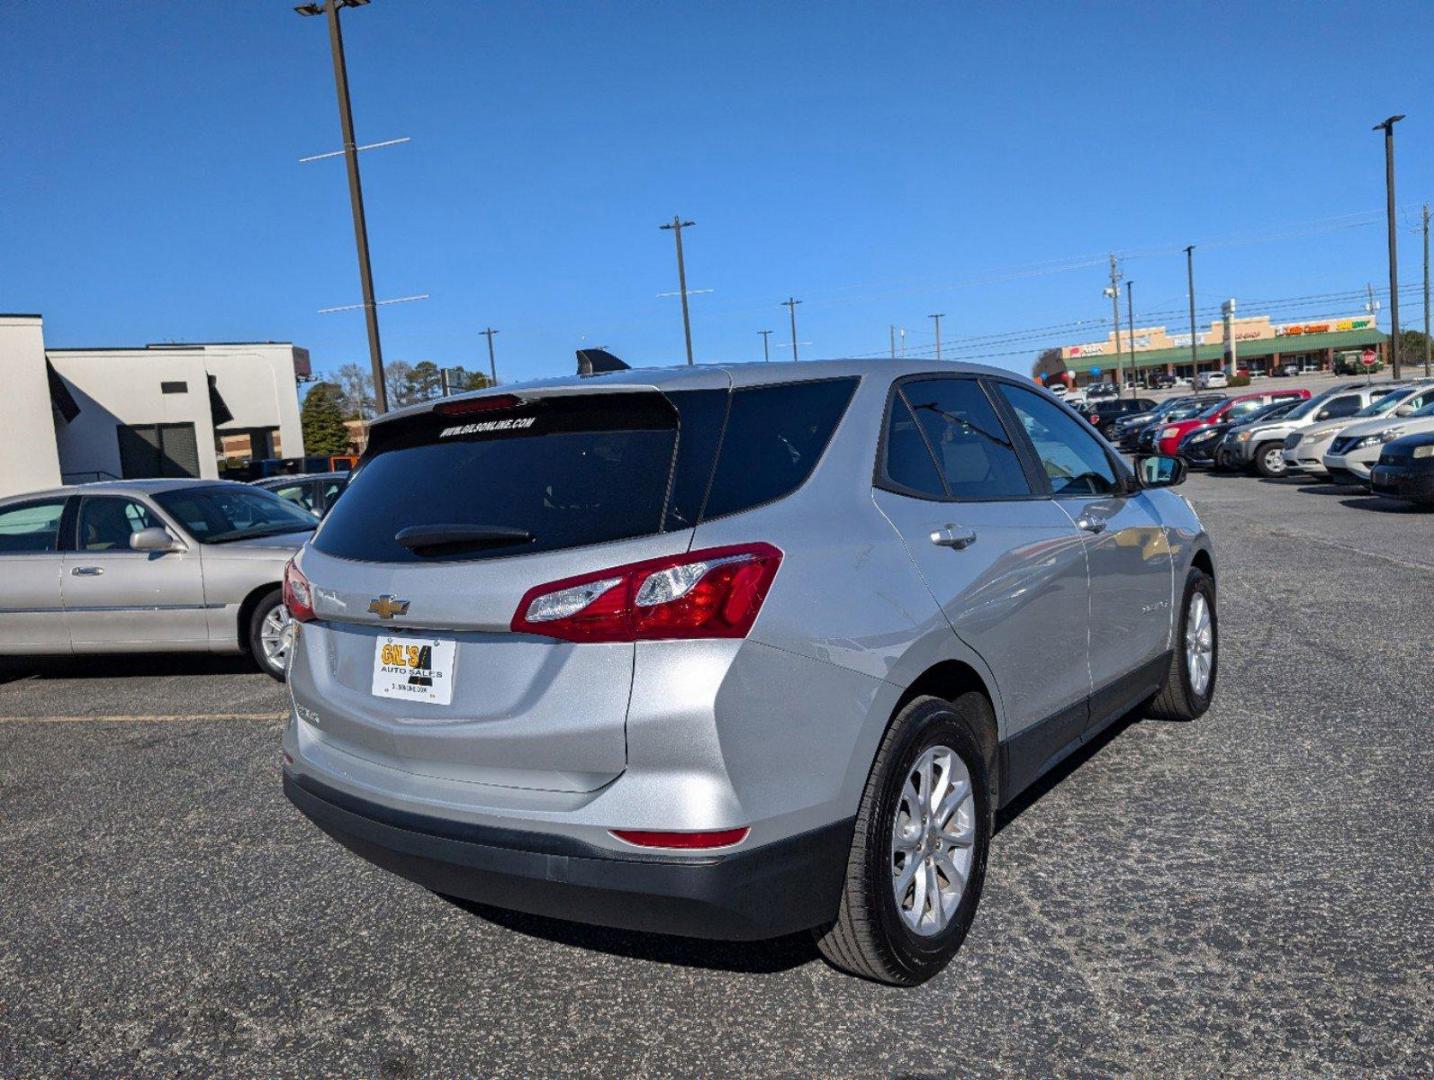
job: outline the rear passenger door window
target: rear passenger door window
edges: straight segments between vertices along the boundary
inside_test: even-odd
[[[60,527],[66,500],[60,499],[39,501],[0,510],[0,555],[53,553],[59,550]]]
[[[1102,496],[1117,492],[1120,487],[1114,465],[1098,441],[1086,426],[1055,403],[1032,391],[1006,383],[998,383],[999,390],[1025,428],[1055,496]]]
[[[1013,442],[979,382],[970,378],[931,378],[902,382],[893,396],[883,454],[887,479],[895,486],[911,494],[968,501],[984,501],[1027,497],[1034,493]]]

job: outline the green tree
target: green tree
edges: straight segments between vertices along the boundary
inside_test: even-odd
[[[440,368],[433,361],[423,360],[413,365],[411,380],[416,400],[430,400],[441,395],[442,387]]]
[[[345,395],[337,383],[324,381],[312,385],[305,397],[301,410],[301,423],[306,453],[318,455],[344,454],[349,452],[350,440],[345,423]]]

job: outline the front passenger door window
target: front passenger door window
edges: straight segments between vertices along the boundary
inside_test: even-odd
[[[1057,405],[1038,394],[1006,383],[999,383],[999,389],[1026,429],[1055,496],[1102,496],[1117,492],[1120,486],[1114,467],[1105,451],[1084,426]]]

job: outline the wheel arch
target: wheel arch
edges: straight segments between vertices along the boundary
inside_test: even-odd
[[[992,789],[992,805],[1000,805],[1000,787],[1002,779],[1000,761],[999,702],[981,673],[970,664],[958,659],[944,659],[926,668],[903,690],[888,718],[888,724],[916,697],[929,696],[951,701],[965,693],[976,692],[985,697],[991,708],[989,722],[981,725],[976,734],[986,761],[988,775]]]
[[[249,638],[249,626],[250,620],[261,599],[275,589],[282,591],[282,581],[274,581],[255,587],[245,596],[240,605],[236,622],[236,635],[239,648],[246,655],[251,653]]]

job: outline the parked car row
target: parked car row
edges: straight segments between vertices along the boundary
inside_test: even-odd
[[[1425,449],[1427,437],[1434,436],[1434,382],[1418,381],[1398,384],[1347,384],[1333,387],[1312,398],[1304,391],[1278,391],[1262,395],[1245,395],[1215,404],[1185,419],[1173,419],[1185,406],[1174,405],[1164,418],[1131,418],[1134,434],[1123,433],[1123,445],[1136,450],[1152,448],[1179,457],[1189,465],[1223,471],[1249,471],[1269,478],[1301,473],[1342,485],[1361,486],[1408,501],[1434,503],[1434,451]]]

